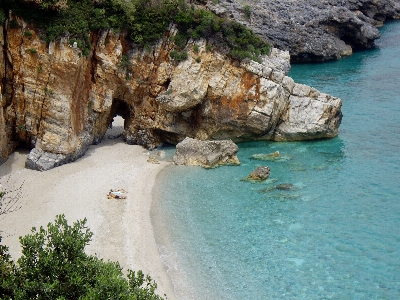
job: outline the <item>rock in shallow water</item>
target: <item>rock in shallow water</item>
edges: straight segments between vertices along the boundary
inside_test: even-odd
[[[251,160],[270,161],[281,162],[287,161],[291,159],[291,157],[287,155],[280,155],[279,151],[275,151],[274,153],[266,154],[263,153],[259,154],[255,154],[250,157]]]
[[[294,187],[294,185],[290,183],[282,183],[284,184],[279,184],[276,188],[276,189],[281,190],[292,190]]]
[[[269,177],[270,173],[270,168],[267,166],[260,166],[249,175],[247,179],[249,180],[253,180],[260,181],[265,180]]]

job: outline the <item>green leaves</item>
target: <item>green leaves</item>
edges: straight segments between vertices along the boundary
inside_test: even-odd
[[[10,298],[16,281],[14,273],[15,273],[15,265],[10,256],[8,252],[8,247],[0,245],[0,296],[4,299]],[[1,237],[0,240],[1,242]]]
[[[260,62],[260,55],[268,54],[270,50],[270,45],[264,41],[251,30],[237,22],[221,18],[206,10],[199,9],[197,10],[190,10],[178,13],[175,20],[178,24],[179,32],[174,38],[174,42],[179,48],[183,49],[182,41],[186,42],[187,36],[195,39],[204,38],[216,48],[235,59],[242,60],[246,58]],[[172,52],[170,57],[176,56]]]
[[[118,262],[103,261],[95,256],[87,255],[84,250],[92,238],[93,234],[86,226],[86,219],[77,221],[69,225],[64,215],[58,215],[53,223],[49,223],[46,229],[41,226],[39,230],[32,228],[32,233],[20,238],[22,249],[22,255],[15,265],[8,253],[8,248],[0,245],[0,268],[1,274],[0,299],[46,299],[50,300],[57,299],[141,299],[158,300],[162,298],[155,294],[156,285],[149,275],[145,277],[141,271],[136,272],[128,271],[128,281],[124,276],[121,267]]]
[[[249,58],[260,62],[259,55],[269,53],[270,45],[254,34],[251,30],[236,22],[216,16],[212,12],[202,9],[189,8],[184,0],[159,0],[155,1],[141,0],[60,0],[43,0],[32,6],[28,6],[20,0],[3,0],[7,9],[12,9],[14,13],[23,17],[28,21],[34,21],[40,28],[45,29],[46,34],[45,38],[48,43],[66,34],[77,42],[77,46],[85,56],[89,56],[92,45],[89,36],[90,30],[95,30],[111,28],[128,30],[130,39],[138,45],[145,46],[153,44],[164,35],[171,23],[177,23],[179,31],[175,41],[181,51],[185,46],[188,38],[198,39],[204,38],[222,52],[235,59]],[[246,15],[250,17],[251,12],[249,7],[245,5],[244,10]],[[14,20],[9,23],[11,27],[18,28],[19,24]],[[178,60],[184,57],[173,55]]]
[[[19,268],[17,273],[21,281],[20,290],[25,292],[25,295],[30,298],[37,294],[45,294],[48,299],[55,299],[61,296],[76,298],[85,291],[85,286],[81,283],[88,280],[86,272],[87,268],[91,266],[91,261],[84,251],[85,247],[90,241],[93,234],[85,225],[86,219],[75,222],[72,226],[68,225],[64,215],[58,215],[54,223],[47,224],[47,230],[42,227],[37,231],[36,228],[32,228],[32,233],[20,238],[20,242],[22,247],[22,256],[18,261]]]
[[[183,61],[187,59],[188,59],[188,55],[187,52],[183,51],[179,52],[180,51],[171,51],[170,53],[170,57],[174,60],[179,61]]]
[[[129,270],[128,274],[129,286],[130,290],[137,296],[136,300],[157,300],[162,298],[155,294],[155,290],[157,287],[157,285],[148,274],[146,277],[140,269],[136,274],[134,271]]]

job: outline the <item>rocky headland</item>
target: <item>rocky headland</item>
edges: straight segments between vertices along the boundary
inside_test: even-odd
[[[296,83],[286,74],[290,68],[289,52],[273,49],[270,54],[262,57],[261,63],[249,60],[237,61],[208,48],[205,39],[189,40],[185,48],[189,57],[183,61],[172,60],[170,53],[174,45],[169,36],[175,35],[174,28],[152,48],[141,48],[129,43],[123,31],[116,33],[112,29],[90,34],[92,48],[87,56],[65,37],[55,42],[46,43],[39,37],[39,32],[34,26],[15,16],[11,15],[0,32],[0,74],[2,81],[0,120],[0,159],[3,163],[18,145],[32,149],[25,166],[38,170],[46,170],[77,159],[82,156],[90,145],[100,142],[115,116],[120,115],[125,119],[123,136],[127,143],[140,145],[152,149],[166,142],[175,144],[188,137],[204,140],[230,139],[234,141],[253,140],[302,140],[337,136],[341,118],[341,100],[318,91],[311,87]],[[9,26],[12,19],[14,26]]]
[[[229,17],[248,26],[271,43],[277,48],[289,51],[292,62],[306,62],[332,60],[351,54],[356,50],[374,47],[374,42],[380,35],[377,27],[382,26],[384,21],[388,19],[400,19],[400,2],[396,0],[282,0],[278,1],[264,0],[250,0],[246,1],[232,0],[196,1],[206,6],[217,14]]]
[[[89,145],[100,142],[115,116],[120,114],[125,120],[123,136],[127,143],[140,145],[152,149],[166,142],[176,144],[188,137],[204,140],[231,139],[236,142],[247,140],[302,140],[337,136],[341,118],[341,100],[318,91],[311,87],[296,83],[287,76],[291,62],[324,61],[351,54],[353,50],[373,47],[375,39],[379,38],[378,28],[385,20],[400,18],[400,3],[395,0],[353,0],[247,1],[227,0],[209,1],[192,1],[197,6],[205,7],[220,16],[237,21],[251,28],[275,47],[258,62],[247,59],[240,61],[230,58],[217,49],[212,49],[205,39],[189,40],[183,48],[189,57],[182,61],[173,56],[174,44],[172,37],[178,32],[173,26],[153,47],[140,47],[129,41],[126,31],[103,30],[91,33],[86,40],[91,44],[86,53],[65,35],[54,42],[46,43],[39,29],[11,13],[0,29],[0,75],[2,79],[0,121],[0,162],[4,162],[18,145],[32,150],[25,165],[31,169],[46,170],[76,159],[84,154]]]

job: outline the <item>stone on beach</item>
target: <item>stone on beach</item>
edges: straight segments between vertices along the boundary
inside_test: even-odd
[[[176,152],[173,159],[176,165],[184,165],[201,166],[207,168],[213,168],[222,165],[239,165],[240,163],[237,157],[238,146],[230,140],[212,141],[202,141],[190,138],[186,138],[176,146]]]

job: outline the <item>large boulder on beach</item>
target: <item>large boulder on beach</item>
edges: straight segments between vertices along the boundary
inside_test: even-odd
[[[222,165],[239,165],[240,163],[237,156],[238,146],[230,140],[208,141],[203,141],[186,137],[182,142],[177,144],[176,148],[176,152],[173,158],[176,165],[182,165],[201,166],[207,168],[213,168]]]

